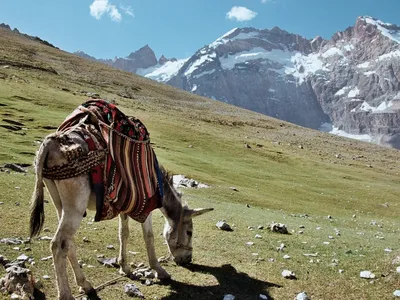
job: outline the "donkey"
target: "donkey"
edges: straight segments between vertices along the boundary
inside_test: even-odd
[[[49,168],[65,164],[67,159],[60,142],[60,135],[68,135],[69,139],[73,141],[76,146],[88,151],[88,146],[82,137],[72,131],[60,133],[54,133],[47,136],[38,150],[35,161],[36,180],[35,187],[32,197],[32,207],[30,223],[30,233],[31,237],[39,235],[44,223],[44,182],[52,199],[58,215],[58,227],[51,243],[51,248],[55,269],[59,300],[74,300],[68,281],[66,267],[66,258],[68,257],[74,273],[76,282],[80,289],[94,299],[99,299],[91,283],[87,280],[78,263],[74,239],[74,235],[78,229],[87,209],[96,211],[96,197],[88,173],[67,179],[57,180],[45,178],[43,172],[43,168]],[[171,176],[161,167],[164,187],[164,198],[160,209],[166,220],[163,234],[166,240],[170,255],[177,264],[186,264],[192,261],[192,239],[193,227],[192,218],[212,210],[212,208],[204,209],[190,209],[181,203],[181,196],[173,186]],[[156,272],[156,276],[160,279],[167,279],[171,276],[163,269],[157,259],[154,247],[154,237],[152,227],[151,213],[142,225],[142,229],[150,267]],[[119,234],[120,246],[118,260],[121,274],[127,274],[131,271],[126,258],[126,249],[129,233],[128,223],[129,217],[121,212],[119,216]]]

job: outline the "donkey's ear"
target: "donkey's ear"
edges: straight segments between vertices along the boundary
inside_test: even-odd
[[[192,209],[188,211],[188,215],[193,218],[194,217],[201,215],[210,211],[212,211],[215,209],[213,208],[198,208],[196,209]]]

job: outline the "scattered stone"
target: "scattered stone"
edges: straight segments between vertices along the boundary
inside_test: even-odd
[[[146,286],[149,286],[153,284],[153,283],[150,279],[146,279],[144,283]]]
[[[248,226],[248,229],[252,231],[255,229],[253,226]]]
[[[303,292],[299,293],[296,297],[295,300],[310,300],[309,296],[305,293],[307,292]]]
[[[255,238],[260,239],[263,237],[259,234],[257,234],[256,233]]]
[[[285,247],[286,247],[284,243],[281,243],[279,247],[277,247],[277,251],[280,252],[278,251],[283,251]]]
[[[245,148],[250,149],[251,149],[251,146],[249,144],[245,143],[244,146]]]
[[[46,261],[51,260],[54,258],[52,256],[49,256],[41,258],[41,261]]]
[[[18,259],[16,260],[21,261],[26,261],[30,258],[24,254],[22,254],[16,258]]]
[[[289,270],[283,270],[285,271],[281,271],[283,272],[281,273],[284,278],[289,279],[296,279],[295,273]]]
[[[390,248],[385,248],[384,251],[387,252],[391,252],[394,251]]]
[[[302,229],[306,227],[304,225],[300,225],[299,228]]]
[[[356,218],[356,214],[352,214],[354,215],[351,217]]]
[[[323,242],[323,244],[328,245],[331,243],[329,242]]]
[[[316,227],[316,230],[320,230],[322,228],[320,227]]]
[[[139,298],[144,299],[144,295],[142,293],[135,284],[126,284],[124,287],[125,292],[128,296],[132,297],[136,297]]]
[[[304,147],[301,145],[298,146],[299,149],[303,149]]]
[[[301,231],[298,231],[298,234],[303,234],[305,232]]]
[[[174,175],[173,178],[173,184],[175,188],[208,188],[209,186],[205,184],[199,182],[193,179],[186,178],[184,175]]]
[[[224,296],[223,300],[235,300],[235,296],[231,294],[228,294],[224,295]]]
[[[47,227],[43,229],[43,232],[50,232],[50,229]]]
[[[83,242],[88,243],[91,241],[86,237],[83,237],[82,241],[83,239]]]
[[[20,247],[13,247],[13,250],[20,251]]]
[[[115,250],[115,249],[114,245],[107,245],[106,248],[111,250]]]
[[[230,187],[231,190],[238,192],[239,190],[235,187]]]
[[[257,227],[259,230],[263,230],[264,228],[264,226],[260,225]]]
[[[50,278],[50,276],[49,275],[45,275],[41,277],[44,279],[47,280],[51,279]]]
[[[118,262],[116,257],[112,257],[114,258],[97,258],[97,261],[101,263],[104,266],[114,268],[118,268],[119,266]]]
[[[259,299],[268,300],[269,299],[268,296],[267,296],[263,294],[259,294]]]
[[[272,222],[269,226],[270,231],[279,233],[284,234],[288,234],[288,230],[286,225],[285,224]]]
[[[332,236],[328,236],[329,239],[334,239],[334,237]]]
[[[339,269],[338,271],[340,274],[344,273],[344,270],[343,269]]]
[[[38,240],[50,241],[54,238],[47,236],[41,236],[43,237],[39,237]]]
[[[17,164],[13,163],[8,163],[3,166],[3,167],[14,171],[20,173],[25,173],[27,172],[24,168]]]
[[[399,265],[396,269],[396,272],[399,273],[400,273],[400,267]]]
[[[4,238],[0,240],[0,244],[1,243],[8,245],[17,245],[24,244],[24,241],[20,239],[16,238]]]
[[[250,208],[250,205],[248,204],[245,205],[247,206],[245,207]]]
[[[400,297],[400,290],[395,290],[393,294],[395,297]]]
[[[290,256],[286,254],[286,255],[283,256],[283,259],[290,259]]]
[[[395,264],[400,264],[400,256],[397,256],[397,257],[393,259],[392,264],[397,265]]]
[[[271,262],[275,262],[275,259],[273,258],[269,258],[268,261]]]
[[[318,253],[307,253],[302,255],[305,255],[303,256],[310,257],[317,257],[318,255]]]
[[[87,91],[86,96],[94,99],[99,99],[100,97],[101,96],[97,93],[93,92],[88,92]]]
[[[0,205],[3,205],[4,203],[5,202],[0,202]]]
[[[329,215],[328,214],[327,219],[332,219],[332,217],[333,216]]]
[[[0,290],[10,294],[16,295],[13,297],[19,297],[13,299],[33,299],[34,287],[34,280],[30,270],[16,265],[12,265],[6,269],[6,275],[2,278],[0,278]]]
[[[371,273],[373,272],[367,271],[362,271],[360,272],[360,276],[361,278],[370,279],[374,279],[376,277],[375,274]]]
[[[246,242],[246,245],[251,246],[255,245],[254,244],[254,242]]]
[[[233,231],[230,225],[223,221],[219,221],[216,223],[216,227],[220,229],[220,230],[227,231]]]

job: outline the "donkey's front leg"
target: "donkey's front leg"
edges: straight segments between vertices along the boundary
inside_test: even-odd
[[[129,275],[130,271],[130,267],[128,266],[126,257],[127,247],[127,243],[129,236],[129,220],[127,215],[121,213],[119,216],[119,237],[120,245],[118,261],[120,268],[119,273],[122,275]]]
[[[150,214],[142,225],[142,229],[145,242],[150,266],[155,272],[156,270],[156,276],[160,279],[169,279],[170,275],[162,268],[156,256],[154,245],[154,236],[152,226],[152,215]]]

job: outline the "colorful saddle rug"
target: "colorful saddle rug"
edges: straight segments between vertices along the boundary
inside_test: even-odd
[[[90,152],[103,147],[108,149],[105,162],[91,170],[93,185],[101,181],[104,185],[104,203],[100,220],[108,220],[114,218],[120,213],[125,213],[137,221],[144,222],[151,211],[162,206],[163,191],[161,174],[155,154],[150,144],[150,139],[148,131],[141,121],[135,118],[124,115],[115,105],[99,99],[90,99],[70,114],[60,126],[57,131],[65,131],[70,130],[81,123],[86,116],[85,125],[94,126],[99,133],[94,140],[89,135],[86,139]],[[98,136],[104,140],[99,141]],[[98,176],[100,172],[104,175]]]

